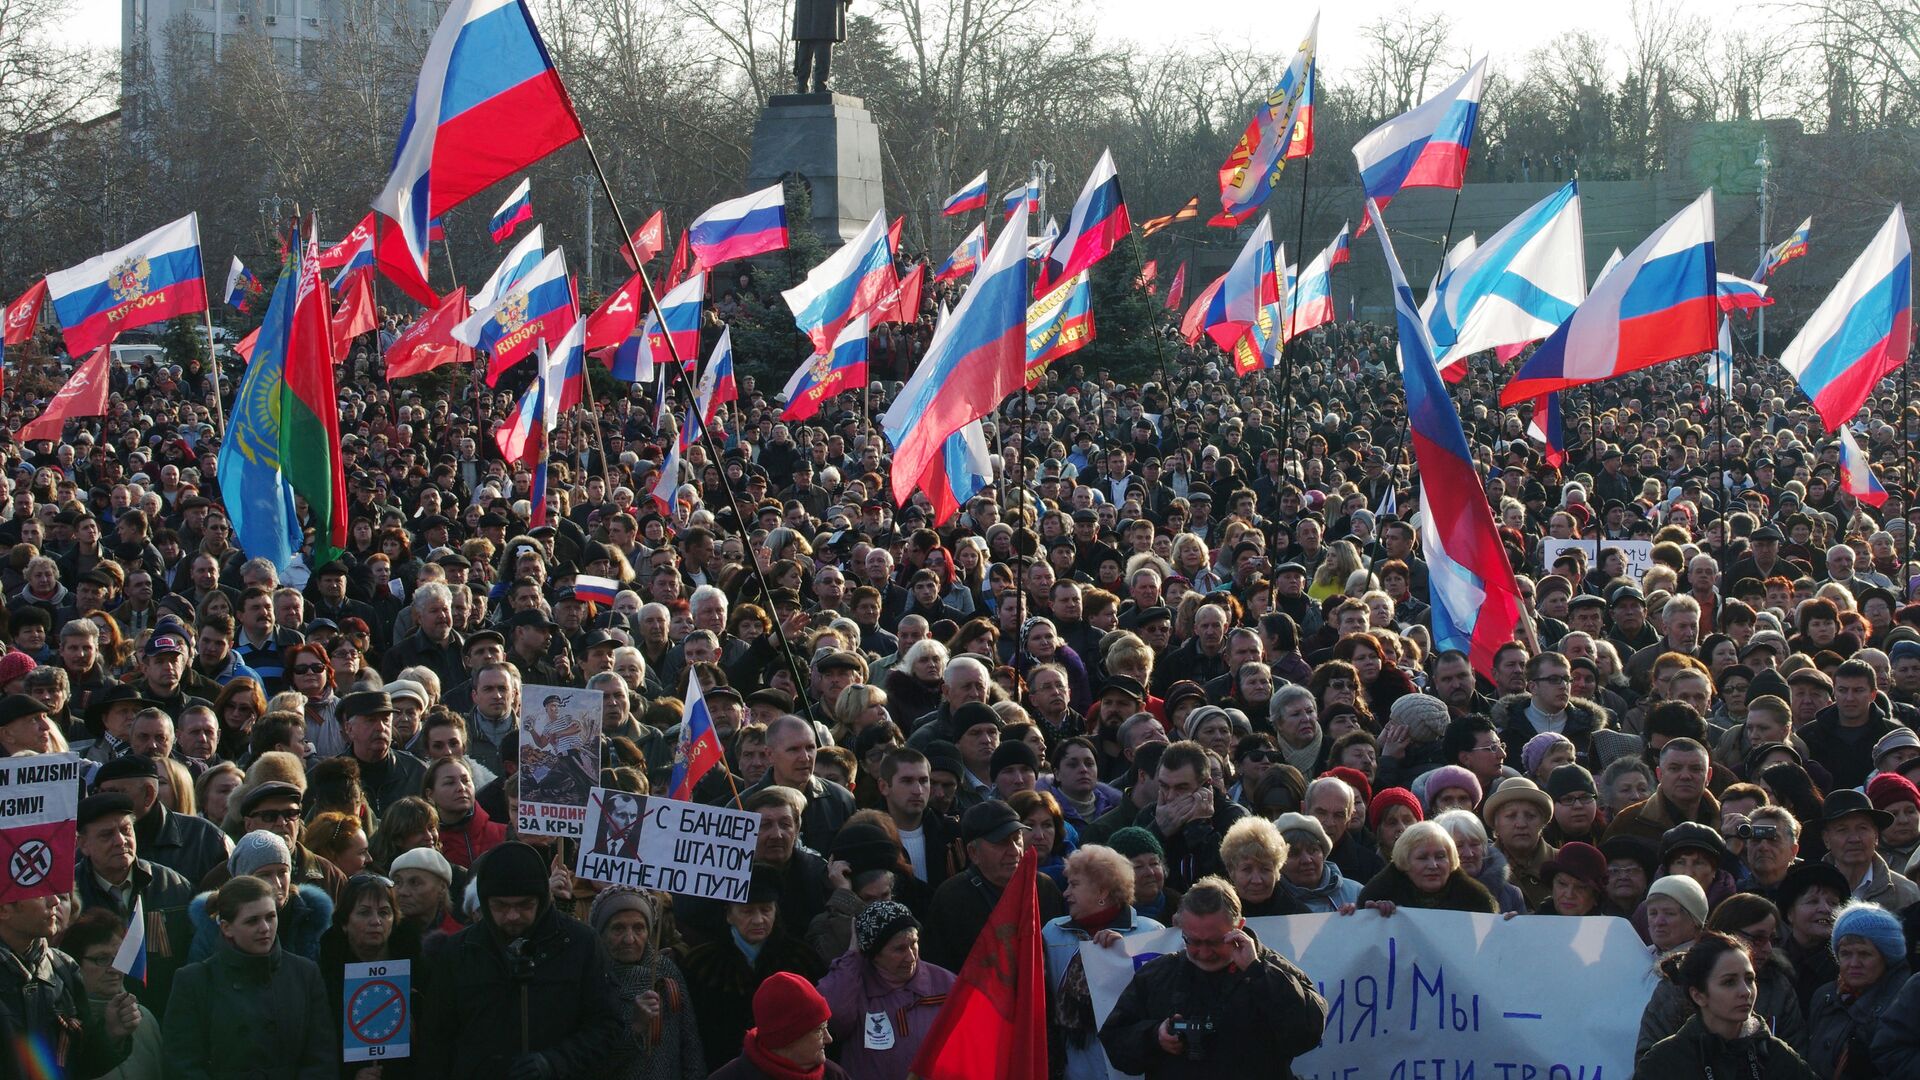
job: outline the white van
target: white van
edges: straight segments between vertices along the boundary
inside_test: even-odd
[[[164,361],[166,357],[166,348],[157,344],[115,344],[111,346],[110,359],[115,365],[134,365]]]

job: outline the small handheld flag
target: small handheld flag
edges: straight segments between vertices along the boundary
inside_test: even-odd
[[[723,767],[724,751],[703,696],[697,673],[690,672],[679,742],[675,747],[674,761],[667,797],[691,802],[694,788],[707,773],[716,767]]]
[[[146,942],[146,923],[143,900],[137,893],[125,934],[112,962],[112,969],[144,985],[147,981],[148,953]]]
[[[576,575],[574,581],[574,595],[576,599],[587,602],[611,605],[620,590],[620,583],[612,578],[589,575]]]
[[[1850,428],[1844,425],[1838,429],[1842,488],[1861,502],[1878,507],[1887,501],[1888,493],[1874,474],[1864,451],[1857,443]]]

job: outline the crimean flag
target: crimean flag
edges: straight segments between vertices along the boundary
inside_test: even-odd
[[[1196,194],[1178,209],[1170,214],[1148,219],[1140,225],[1142,239],[1149,238],[1168,227],[1179,222],[1199,218],[1200,197]]]
[[[373,205],[397,226],[398,254],[412,262],[417,278],[424,282],[433,220],[478,193],[582,137],[582,129],[526,0],[451,0],[430,42],[394,155],[390,178]]]
[[[909,1080],[976,1080],[985,1076],[1003,1080],[1044,1080],[1048,1073],[1047,998],[1036,884],[1038,849],[1029,846],[963,965],[945,1003],[924,1038],[908,1074]]]
[[[621,255],[630,270],[637,271],[640,265],[649,261],[665,247],[664,210],[658,210],[631,235],[628,245],[622,248]]]
[[[1782,265],[1807,254],[1812,219],[1809,215],[1787,239],[1767,250],[1752,279],[1762,282]]]
[[[425,313],[395,340],[384,355],[388,381],[425,372],[446,364],[472,362],[472,348],[452,336],[452,329],[469,314],[465,289],[461,288],[451,293],[435,308]]]
[[[68,353],[76,356],[108,343],[122,331],[205,310],[207,302],[197,213],[191,213],[124,246],[92,258],[76,266],[47,275],[45,280],[52,308],[63,329]]]
[[[1318,16],[1317,12],[1289,67],[1255,111],[1239,141],[1218,171],[1222,209],[1208,224],[1234,228],[1252,216],[1267,201],[1288,160],[1309,155],[1313,147],[1313,105]]]
[[[291,331],[287,346],[280,403],[279,455],[281,468],[294,492],[307,500],[314,528],[313,557],[315,566],[331,561],[345,548],[348,532],[346,487],[340,446],[339,409],[334,373],[333,340],[326,287],[320,276],[318,245],[310,227],[305,249],[299,261]]]
[[[110,345],[102,345],[79,366],[36,418],[20,428],[15,438],[21,443],[44,439],[60,441],[66,420],[77,417],[102,416],[107,413],[110,376]]]
[[[489,225],[490,236],[496,245],[509,239],[519,225],[532,220],[533,214],[530,192],[530,178],[523,178],[492,216]]]
[[[1187,265],[1184,261],[1177,269],[1169,288],[1165,303],[1166,309],[1177,311],[1185,297]]]

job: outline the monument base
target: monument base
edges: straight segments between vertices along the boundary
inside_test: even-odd
[[[828,248],[837,248],[856,236],[884,206],[879,129],[859,98],[835,93],[773,95],[760,116],[752,135],[748,189],[759,189],[796,175],[811,191],[812,213],[809,225]]]

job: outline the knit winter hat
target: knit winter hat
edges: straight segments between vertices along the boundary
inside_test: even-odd
[[[651,929],[657,918],[652,900],[646,893],[629,886],[612,886],[604,889],[595,896],[589,911],[589,924],[596,934],[603,933],[614,917],[623,912],[637,912],[642,913]]]
[[[1565,736],[1555,732],[1542,732],[1534,736],[1524,744],[1521,755],[1525,772],[1530,776],[1536,772],[1540,764],[1553,749],[1561,745],[1573,750],[1573,743]]]
[[[1419,800],[1410,790],[1400,787],[1390,787],[1377,792],[1368,805],[1369,816],[1368,821],[1370,830],[1378,833],[1382,821],[1388,809],[1395,806],[1404,807],[1411,811],[1416,822],[1424,820],[1425,816]]]
[[[285,840],[278,835],[264,830],[256,830],[243,837],[236,845],[228,860],[229,871],[236,877],[249,875],[262,868],[275,865],[293,866],[290,850]]]
[[[1556,801],[1564,797],[1582,792],[1597,796],[1597,786],[1590,772],[1584,767],[1576,763],[1571,763],[1557,767],[1549,774],[1545,788],[1548,795]]]
[[[1126,858],[1131,859],[1141,855],[1150,854],[1164,858],[1164,850],[1160,842],[1149,830],[1136,826],[1128,826],[1114,832],[1108,839],[1108,846]]]
[[[753,1017],[757,1026],[747,1034],[762,1050],[771,1052],[789,1046],[828,1021],[831,1014],[828,1004],[808,980],[792,972],[777,972],[763,981],[753,996]]]
[[[1906,957],[1906,944],[1899,918],[1878,904],[1866,901],[1854,901],[1841,908],[1835,915],[1830,947],[1836,952],[1846,937],[1858,937],[1873,945],[1891,965]]]
[[[881,900],[867,905],[854,917],[854,935],[859,951],[870,959],[879,953],[895,935],[908,929],[920,930],[920,923],[904,905],[892,900]]]
[[[1301,838],[1309,839],[1319,846],[1323,854],[1330,851],[1332,845],[1323,825],[1316,819],[1308,815],[1297,813],[1288,813],[1280,816],[1275,822],[1275,827],[1291,847]],[[1403,789],[1387,789],[1393,791]]]
[[[1709,911],[1708,901],[1704,890],[1693,878],[1682,875],[1668,875],[1655,881],[1649,889],[1648,898],[1659,896],[1667,897],[1678,904],[1702,926],[1706,923]]]
[[[407,850],[396,857],[390,865],[390,871],[396,875],[403,870],[421,870],[439,878],[451,888],[454,876],[451,864],[442,853],[432,848],[420,847]]]
[[[1404,695],[1395,700],[1389,711],[1390,720],[1401,724],[1408,729],[1415,743],[1434,742],[1442,737],[1450,720],[1448,709],[1444,701],[1429,694],[1416,693]]]
[[[1373,796],[1371,783],[1365,775],[1358,770],[1347,766],[1337,766],[1326,770],[1320,775],[1339,779],[1348,784],[1354,791],[1359,801],[1363,803],[1371,803]]]
[[[1032,746],[1021,740],[1016,739],[1002,742],[990,757],[989,778],[996,778],[1002,769],[1016,765],[1023,765],[1031,771],[1037,774],[1040,768],[1039,756]]]
[[[1900,773],[1880,773],[1867,784],[1866,792],[1871,803],[1878,810],[1889,811],[1893,805],[1904,802],[1920,805],[1920,788]]]
[[[1471,794],[1474,806],[1478,806],[1484,797],[1480,780],[1469,770],[1459,765],[1446,765],[1432,771],[1426,775],[1425,798],[1430,808],[1439,793],[1450,788],[1464,789]]]
[[[479,862],[475,871],[480,899],[534,897],[544,901],[549,895],[549,875],[546,861],[535,849],[523,842],[509,841],[488,852]]]

